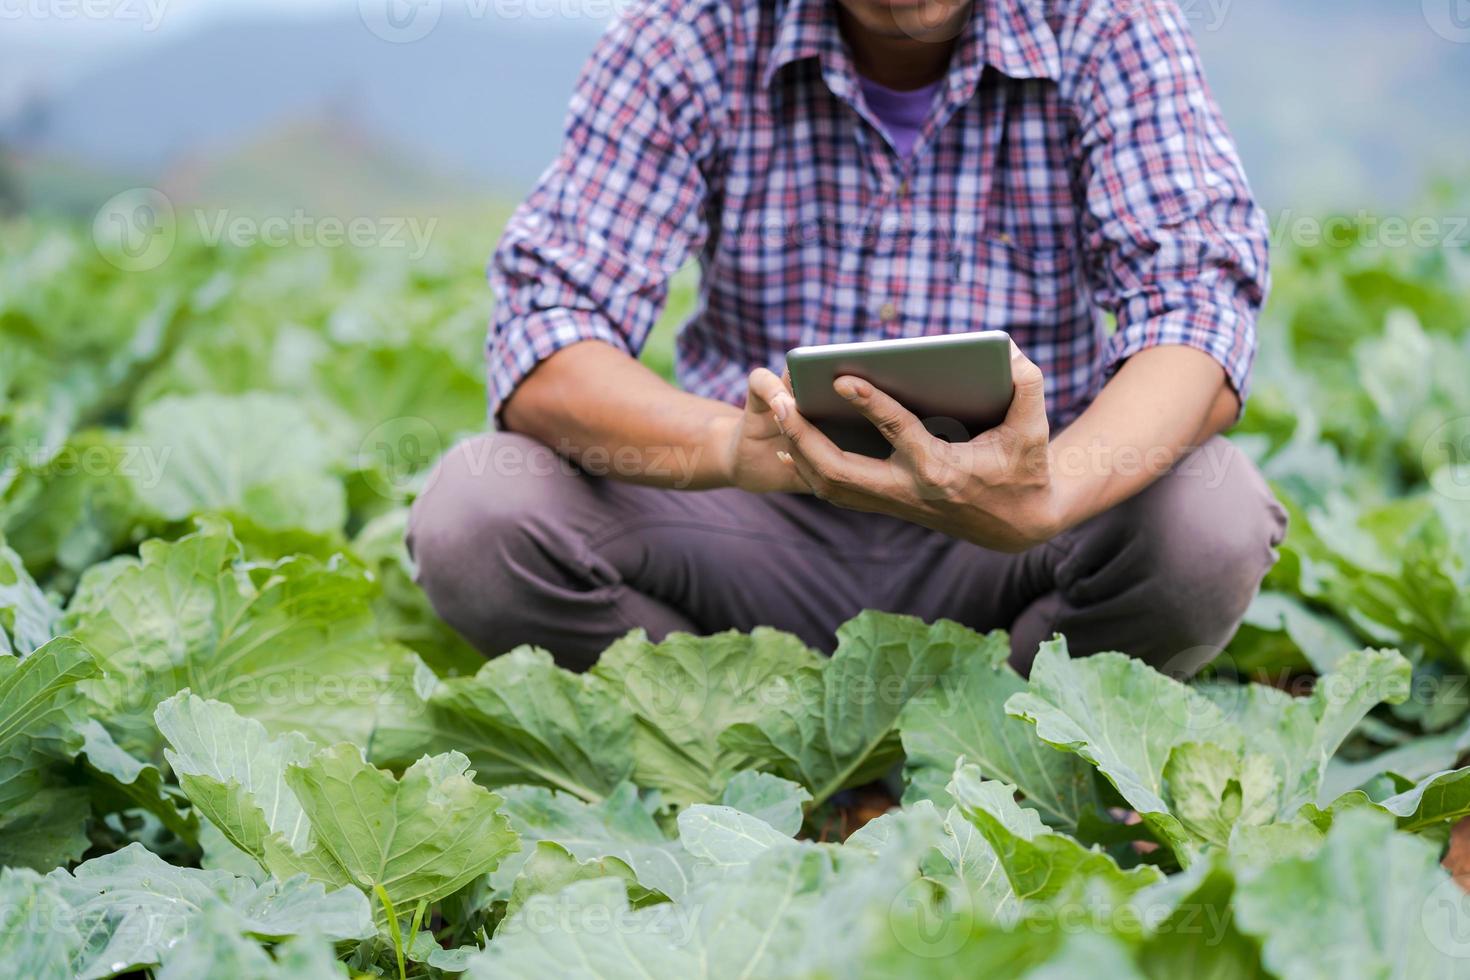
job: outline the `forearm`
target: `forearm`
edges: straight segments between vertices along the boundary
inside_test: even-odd
[[[1159,346],[1140,352],[1127,361],[1083,414],[1051,442],[1051,463],[1060,531],[1070,528],[1132,497],[1176,465],[1184,456],[1230,426],[1240,406],[1219,364],[1206,353],[1185,346]]]
[[[519,386],[501,411],[504,427],[539,440],[593,473],[640,484],[679,489],[707,489],[728,483],[728,445],[741,413],[736,407],[679,391],[635,359],[601,341],[587,341],[564,348],[545,360]]]

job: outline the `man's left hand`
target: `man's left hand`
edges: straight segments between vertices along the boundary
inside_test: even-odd
[[[1057,484],[1053,481],[1042,371],[1012,345],[1013,401],[1002,424],[965,443],[951,443],[932,435],[912,412],[865,380],[849,376],[834,380],[834,389],[857,408],[895,448],[885,461],[842,451],[798,412],[788,384],[771,372],[760,368],[751,375],[750,386],[770,407],[777,424],[791,444],[791,452],[779,454],[816,496],[844,508],[889,514],[999,551],[1020,552],[1050,539],[1064,527]]]

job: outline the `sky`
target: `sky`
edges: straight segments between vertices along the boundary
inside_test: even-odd
[[[403,11],[416,4],[490,11],[498,0],[0,0],[0,28],[6,40],[36,44],[48,48],[102,48],[146,43],[150,36],[178,36],[209,22],[249,16],[294,16],[306,18],[347,12],[373,16],[396,4]],[[555,28],[557,20],[546,19],[535,22],[542,28]]]

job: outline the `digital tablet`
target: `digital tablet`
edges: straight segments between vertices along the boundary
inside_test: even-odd
[[[861,413],[833,389],[833,380],[848,375],[864,379],[890,395],[919,417],[932,434],[952,442],[967,441],[1003,421],[1013,396],[1010,337],[1002,330],[801,347],[789,351],[786,362],[798,411],[844,450],[878,458],[888,457],[893,447]]]

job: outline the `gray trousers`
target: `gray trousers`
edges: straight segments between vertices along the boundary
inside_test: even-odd
[[[488,656],[524,643],[542,646],[569,668],[587,668],[614,639],[639,626],[656,639],[672,631],[704,633],[769,625],[794,633],[816,649],[831,651],[835,627],[865,608],[954,620],[978,630],[1009,629],[1014,666],[1026,672],[1041,641],[1062,632],[1074,656],[1119,649],[1179,677],[1190,675],[1219,653],[1235,632],[1284,535],[1287,516],[1252,463],[1225,439],[1215,438],[1138,496],[1019,556],[999,553],[887,516],[846,511],[808,496],[756,495],[733,489],[692,492],[655,489],[584,474],[540,443],[512,433],[492,433],[463,442],[444,457],[413,507],[408,540],[419,580],[438,614]]]

